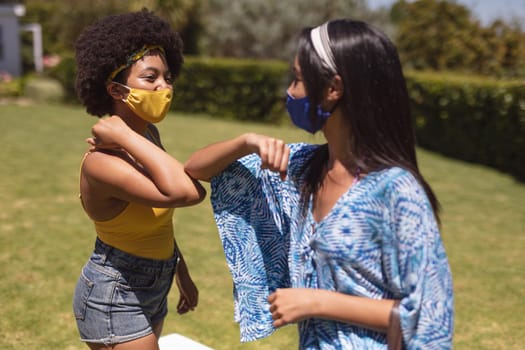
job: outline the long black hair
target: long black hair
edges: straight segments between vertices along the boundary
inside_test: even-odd
[[[364,174],[395,166],[403,168],[411,172],[424,189],[431,204],[436,218],[439,222],[439,203],[431,188],[420,173],[417,162],[415,147],[416,142],[407,88],[397,50],[388,37],[379,30],[364,22],[347,19],[341,19],[328,22],[328,33],[337,71],[342,80],[344,91],[340,104],[349,126],[349,133],[355,164]],[[321,103],[323,92],[329,85],[335,74],[325,67],[313,47],[310,35],[312,28],[305,28],[299,38],[297,55],[306,91],[313,107]],[[324,169],[328,160],[328,146],[325,144],[320,147],[305,165],[305,183],[302,193],[303,203],[320,189],[324,174],[318,169]],[[312,107],[311,117],[315,119],[315,112]]]

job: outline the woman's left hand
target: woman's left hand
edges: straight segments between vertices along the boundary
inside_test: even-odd
[[[198,303],[198,290],[196,286],[192,280],[190,276],[186,265],[183,259],[180,259],[177,265],[176,272],[176,283],[180,293],[179,301],[177,307],[177,312],[180,314],[184,314],[188,312],[194,310]]]
[[[121,142],[124,140],[128,140],[131,136],[136,134],[132,130],[118,115],[112,115],[114,116],[99,119],[97,123],[92,127],[91,131],[93,136],[86,139],[86,142],[91,146],[90,150],[101,149],[117,149],[122,147]]]
[[[268,297],[268,301],[270,304],[270,312],[272,313],[273,325],[276,327],[280,327],[288,324],[297,322],[310,317],[316,305],[315,289],[297,288],[288,288],[284,289],[278,289]]]

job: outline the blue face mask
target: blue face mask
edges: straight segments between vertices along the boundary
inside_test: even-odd
[[[310,133],[314,134],[321,129],[328,118],[332,113],[323,111],[320,105],[317,106],[316,115],[317,117],[315,121],[313,122],[310,117],[309,110],[310,102],[307,96],[298,99],[294,98],[289,94],[287,93],[286,107],[289,114],[293,123],[298,127]]]

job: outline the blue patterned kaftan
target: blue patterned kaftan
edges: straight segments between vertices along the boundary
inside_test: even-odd
[[[235,162],[213,179],[211,200],[219,232],[234,285],[235,319],[240,325],[241,341],[249,341],[264,337],[274,332],[267,296],[277,288],[290,287],[320,288],[357,296],[379,299],[400,299],[401,324],[405,346],[409,349],[451,349],[453,327],[453,298],[451,274],[432,209],[423,189],[408,171],[398,168],[392,168],[368,174],[339,198],[329,214],[318,223],[314,220],[310,209],[306,218],[301,220],[299,200],[302,180],[301,168],[318,145],[292,144],[287,181],[280,181],[278,174],[260,169],[260,158],[253,154]],[[385,334],[344,323],[312,318],[299,323],[300,349],[386,349]]]

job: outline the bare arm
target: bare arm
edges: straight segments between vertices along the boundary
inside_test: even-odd
[[[124,157],[120,157],[101,152],[95,152],[86,159],[83,169],[91,185],[109,197],[161,207],[174,207],[190,205],[200,202],[205,197],[205,191],[199,183],[186,174],[182,164],[163,150],[129,128],[119,117],[114,116],[100,121],[91,128],[96,141],[94,147],[101,149],[111,149],[120,148],[124,150],[133,158],[135,162],[131,162]]]
[[[207,146],[193,153],[185,164],[185,171],[196,179],[208,181],[214,176],[218,174],[236,160],[246,155],[253,153],[257,153],[261,158],[263,168],[267,168],[273,171],[280,172],[283,179],[285,178],[289,155],[289,149],[282,140],[272,138],[267,136],[251,133],[247,133],[226,141],[218,142]]]
[[[389,324],[389,318],[391,310],[394,304],[394,300],[379,300],[348,295],[337,292],[319,289],[287,288],[289,289],[279,289],[269,296],[270,309],[274,322],[274,326],[278,327],[309,318],[319,318],[333,320],[352,324],[383,332],[386,332]]]

